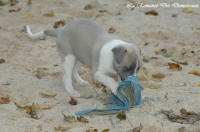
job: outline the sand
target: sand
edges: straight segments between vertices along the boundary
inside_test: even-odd
[[[96,1],[84,0],[53,0],[49,1],[45,0],[32,0],[32,5],[27,5],[27,1],[21,0],[16,5],[12,6],[7,4],[0,7],[0,57],[5,59],[5,63],[0,64],[0,97],[10,96],[10,102],[7,104],[0,104],[0,132],[52,132],[61,130],[62,127],[67,127],[67,132],[84,132],[90,128],[96,128],[100,132],[104,129],[108,128],[110,132],[127,132],[132,130],[142,124],[143,127],[142,132],[175,132],[179,131],[190,132],[200,132],[200,121],[193,124],[183,124],[172,122],[164,115],[159,111],[164,110],[173,110],[177,115],[182,107],[189,111],[200,112],[200,89],[197,85],[200,81],[200,77],[188,73],[189,71],[200,68],[200,8],[192,8],[192,13],[184,12],[182,8],[141,8],[129,9],[125,6],[131,1],[121,0],[100,0]],[[100,107],[104,107],[104,101],[100,98],[108,96],[101,92],[102,86],[96,88],[92,81],[91,72],[83,66],[80,71],[82,77],[89,81],[91,85],[85,87],[94,87],[98,93],[93,92],[91,93],[98,96],[87,99],[83,98],[77,98],[78,104],[73,106],[67,102],[70,100],[69,94],[65,91],[62,81],[62,69],[59,56],[56,50],[55,38],[46,37],[46,40],[33,40],[29,39],[24,31],[24,26],[29,24],[34,33],[44,29],[53,28],[53,24],[59,20],[63,20],[67,23],[79,17],[90,18],[98,22],[107,30],[112,26],[117,30],[112,34],[116,35],[122,39],[137,45],[142,49],[142,54],[145,60],[143,67],[138,74],[139,79],[144,89],[142,94],[143,96],[143,104],[126,112],[127,119],[120,121],[115,115],[103,116],[93,115],[95,116],[85,116],[89,121],[89,123],[72,122],[72,123],[64,121],[63,112],[67,115],[72,115],[77,111],[89,108]],[[46,110],[39,110],[40,119],[34,119],[22,109],[16,107],[15,102],[22,106],[30,105],[34,103],[41,105],[49,105],[53,108]],[[169,69],[168,62],[173,62],[172,59],[188,63],[188,65],[182,65],[182,71]],[[45,76],[39,79],[35,76],[35,71],[39,68],[45,68]],[[166,48],[169,53],[169,58],[159,54],[155,54],[155,51]],[[198,0],[182,0],[181,4],[200,4]],[[153,74],[158,73],[162,73],[166,76],[161,79],[156,79],[151,76],[150,71]],[[40,93],[41,92],[57,95],[53,98],[42,97]],[[158,12],[158,16],[145,15],[145,12],[152,10]],[[51,17],[46,17],[42,15],[46,13],[54,11],[55,16]],[[145,4],[157,3],[152,0],[140,0]],[[154,83],[162,85],[157,89],[150,88]],[[77,89],[84,91],[84,87],[74,83]],[[84,8],[89,3],[93,8],[84,11]],[[17,12],[9,12],[10,9],[18,9],[22,9]],[[145,67],[148,72],[150,76],[145,74]],[[160,0],[160,2],[167,2],[167,0]]]

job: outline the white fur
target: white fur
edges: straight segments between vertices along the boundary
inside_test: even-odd
[[[128,44],[128,45],[130,44],[121,40],[113,40],[105,44],[102,48],[100,52],[99,61],[99,65],[97,71],[94,75],[94,80],[104,84],[106,86],[111,89],[112,92],[116,94],[116,90],[118,86],[118,84],[114,79],[107,75],[110,74],[115,74],[116,76],[116,72],[113,67],[113,56],[112,49],[117,46],[123,44]]]
[[[33,39],[44,38],[45,36],[44,32],[43,31],[33,34],[31,31],[30,27],[27,25],[26,26],[26,31],[27,33],[29,38]]]
[[[75,97],[80,97],[80,93],[79,93],[73,88],[72,83],[72,72],[75,64],[75,60],[76,60],[75,56],[71,54],[70,54],[66,56],[65,59],[64,63],[63,64],[64,74],[63,79],[65,88],[69,93],[69,94],[74,96]]]
[[[79,76],[78,69],[79,68],[77,63],[76,65],[75,63],[75,66],[73,70],[73,76],[76,82],[82,85],[84,85],[88,84],[88,82],[84,80]]]

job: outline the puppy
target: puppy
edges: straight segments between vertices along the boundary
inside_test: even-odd
[[[45,30],[38,33],[32,34],[31,30],[30,30],[29,26],[26,26],[27,33],[30,38],[35,39],[46,36],[46,35],[56,37],[56,43],[57,49],[61,58],[62,64],[64,70],[64,74],[63,79],[65,88],[71,96],[77,97],[81,96],[79,92],[74,89],[72,85],[72,76],[74,77],[75,81],[81,84],[87,84],[88,82],[84,80],[79,76],[78,71],[77,64],[77,60],[91,68],[93,72],[93,79],[98,82],[104,84],[108,88],[115,94],[119,83],[108,75],[112,74],[117,76],[119,81],[125,80],[128,76],[135,75],[141,66],[141,61],[140,50],[134,44],[123,41],[115,38],[109,34],[101,27],[93,21],[89,19],[77,19],[67,24],[63,27],[58,29],[52,30]]]

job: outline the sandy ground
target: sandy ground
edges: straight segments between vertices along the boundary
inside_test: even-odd
[[[5,63],[0,64],[0,97],[10,96],[10,102],[7,104],[0,104],[0,132],[53,132],[58,127],[70,127],[65,131],[74,132],[84,132],[90,128],[96,128],[100,132],[104,129],[108,128],[110,132],[126,132],[132,130],[141,123],[143,126],[142,132],[174,132],[178,131],[191,132],[200,132],[200,121],[193,124],[183,124],[172,122],[164,115],[159,111],[164,110],[173,110],[177,115],[182,107],[190,111],[200,112],[200,87],[196,87],[200,81],[200,77],[188,73],[189,71],[200,68],[200,8],[195,8],[192,13],[187,13],[183,12],[183,8],[154,8],[154,10],[158,12],[158,16],[146,15],[144,14],[153,8],[137,8],[132,10],[127,8],[126,5],[131,2],[124,0],[113,0],[109,1],[105,0],[92,1],[84,0],[33,0],[31,5],[28,6],[26,0],[21,0],[16,5],[12,6],[8,5],[0,6],[0,57],[5,58]],[[64,121],[62,113],[68,115],[72,115],[77,111],[89,108],[100,107],[104,107],[103,101],[94,97],[89,99],[77,98],[78,104],[73,106],[68,103],[70,98],[64,88],[62,81],[62,70],[59,57],[55,46],[55,39],[48,37],[44,40],[30,40],[24,31],[24,26],[28,24],[36,32],[45,29],[52,28],[54,23],[59,20],[63,20],[67,23],[79,17],[93,18],[107,30],[113,26],[116,30],[114,34],[118,36],[123,40],[137,44],[142,49],[142,53],[145,61],[142,68],[139,73],[139,79],[144,88],[143,93],[143,104],[126,112],[128,119],[120,121],[115,115],[105,116],[85,116],[90,122],[86,123],[75,122],[71,123]],[[41,119],[34,119],[22,109],[16,107],[15,102],[19,105],[24,106],[34,103],[41,105],[49,105],[53,108],[46,110],[40,110],[38,113]],[[181,65],[183,70],[179,71],[169,69],[168,62],[172,62],[172,59],[188,62],[188,65]],[[80,72],[83,78],[91,82],[91,73],[87,69],[83,67]],[[45,71],[46,75],[40,79],[37,78],[34,71],[43,67],[48,67]],[[163,48],[167,49],[170,57],[166,57],[160,54],[156,55],[155,51]],[[53,98],[45,98],[40,95],[41,91],[45,93],[58,94]],[[162,73],[166,76],[160,79],[151,78],[151,74]],[[189,0],[191,1],[182,0],[181,3],[200,4],[199,0]],[[55,17],[45,17],[43,14],[54,10]],[[153,83],[158,83],[162,86],[157,89],[150,88]],[[140,0],[145,4],[152,4],[154,0]],[[104,96],[100,88],[96,88],[99,96]],[[87,10],[82,9],[89,3],[93,6]],[[18,12],[9,12],[10,9],[18,9],[22,9]],[[83,89],[82,86],[75,84],[78,89]],[[168,0],[160,0],[160,2],[165,2]],[[105,12],[99,12],[99,10],[105,10]],[[27,14],[33,15],[28,17]]]

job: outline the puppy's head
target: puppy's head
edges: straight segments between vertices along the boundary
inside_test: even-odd
[[[120,45],[112,49],[113,55],[113,67],[116,71],[118,75],[118,77],[121,81],[125,80],[128,76],[136,75],[141,66],[141,52],[139,48],[138,48],[134,45]]]

